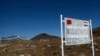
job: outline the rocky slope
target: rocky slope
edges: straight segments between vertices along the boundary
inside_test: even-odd
[[[61,56],[61,42],[59,37],[53,36],[43,33],[41,34],[40,34],[36,36],[30,40],[17,40],[5,43],[0,43],[0,56]],[[83,45],[69,46],[65,46],[64,44],[65,50],[64,48],[65,52],[64,50],[65,54],[63,55],[68,56],[92,56],[91,49],[91,44],[87,44]],[[96,55],[95,53],[95,56],[100,56],[100,28],[95,28],[94,30],[93,28],[94,37],[95,51]]]

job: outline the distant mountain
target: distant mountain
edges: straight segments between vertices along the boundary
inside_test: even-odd
[[[93,33],[94,37],[99,37],[100,35],[100,27],[97,27],[93,29]]]
[[[18,40],[22,40],[22,37],[15,35],[11,35],[13,36],[5,37],[1,37],[1,42],[6,42]]]
[[[31,40],[40,39],[50,39],[59,38],[60,40],[60,37],[49,35],[45,33],[40,33],[42,34],[39,34],[32,38]],[[93,28],[93,33],[94,37],[99,37],[100,35],[100,27],[95,27],[97,28]]]
[[[42,33],[38,35],[37,35],[30,40],[41,39],[50,39],[59,38],[59,37],[46,34],[47,33]]]

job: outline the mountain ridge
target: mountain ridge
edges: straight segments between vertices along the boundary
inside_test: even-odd
[[[31,40],[40,39],[49,39],[60,38],[60,37],[55,36],[44,33],[42,33],[35,36],[36,37],[31,38]]]

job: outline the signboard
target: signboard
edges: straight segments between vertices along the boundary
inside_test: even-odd
[[[69,18],[65,18],[65,41],[66,43],[64,44],[69,45],[74,45],[83,44],[87,44],[91,43],[90,38],[90,30],[89,23],[90,25],[89,21],[76,19]]]

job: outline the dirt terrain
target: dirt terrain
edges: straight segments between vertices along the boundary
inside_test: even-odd
[[[30,40],[17,40],[9,42],[0,43],[0,56],[61,56],[61,41],[59,37],[53,36],[43,33],[44,34],[40,34],[36,36]],[[91,44],[86,44],[84,45],[70,46],[64,46],[65,48],[64,50],[65,54],[63,55],[68,56],[92,56],[91,49]],[[95,56],[100,56],[100,27],[93,29],[94,37],[95,52],[96,53]]]

